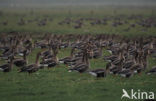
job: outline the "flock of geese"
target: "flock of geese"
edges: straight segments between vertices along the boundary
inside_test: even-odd
[[[86,17],[80,17],[80,18],[77,18],[76,19],[71,16],[71,17],[66,17],[67,18],[61,19],[57,22],[57,25],[59,25],[59,26],[72,26],[72,28],[74,28],[74,29],[80,29],[80,28],[83,28],[84,26],[88,26],[88,23],[91,27],[94,27],[98,25],[102,25],[102,26],[112,26],[112,28],[114,28],[119,26],[126,25],[127,26],[127,28],[123,29],[123,31],[128,32],[130,30],[137,27],[138,26],[142,27],[141,31],[145,32],[144,31],[147,31],[148,30],[148,28],[152,28],[152,27],[155,28],[156,27],[156,20],[155,20],[155,16],[154,15],[152,15],[148,17],[145,17],[144,15],[139,15],[139,14],[132,14],[132,15],[119,14],[117,15],[115,14],[115,16],[112,16],[112,15],[107,15],[107,16],[106,15],[104,17],[101,18],[98,18],[98,17],[88,17],[87,19]],[[16,25],[17,24],[18,26],[24,26],[25,25],[35,24],[39,26],[42,27],[42,26],[48,26],[49,24],[51,24],[51,23],[55,23],[54,21],[55,21],[55,17],[53,17],[49,15],[44,15],[44,16],[37,16],[34,18],[34,15],[33,15],[30,13],[29,15],[33,16],[32,18],[29,16],[30,17],[30,19],[27,18],[28,17],[28,15],[21,15],[19,16],[19,19],[17,19],[17,21],[14,23]],[[6,21],[0,22],[0,25],[6,26],[12,23],[12,22],[6,20]],[[6,16],[9,16],[9,15],[6,15]]]
[[[150,37],[144,37],[128,38],[123,36],[117,35],[109,35],[105,34],[91,35],[90,34],[84,35],[72,35],[74,34],[64,35],[46,34],[33,39],[31,35],[11,34],[2,34],[0,40],[0,61],[6,61],[6,64],[0,63],[0,70],[3,72],[10,72],[15,65],[18,69],[18,72],[27,72],[30,74],[44,68],[54,68],[60,64],[64,64],[68,67],[68,71],[71,72],[88,73],[94,76],[99,77],[106,77],[107,74],[117,75],[128,78],[134,75],[142,73],[144,70],[146,74],[156,74],[156,66],[152,67],[152,69],[149,68],[148,57],[156,58],[156,37],[148,36]],[[91,69],[90,60],[94,58],[95,59],[102,59],[107,62],[106,66],[96,69]],[[27,62],[32,61],[27,59],[28,55],[30,55],[34,49],[38,49],[36,48],[41,48],[39,52],[36,55],[36,59],[34,64],[30,64]],[[66,48],[71,49],[70,56],[59,59],[58,57],[59,51]],[[103,51],[107,51],[111,54],[108,56],[103,56]]]

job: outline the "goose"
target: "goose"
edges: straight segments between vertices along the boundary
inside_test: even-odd
[[[121,70],[122,72],[122,66],[114,66],[114,67],[110,69],[110,74],[115,74],[115,75],[119,73]]]
[[[60,48],[67,48],[69,46],[69,42],[64,43],[66,42],[62,43],[61,42]]]
[[[13,61],[14,65],[18,66],[16,67],[21,67],[27,64],[26,53],[27,51],[26,50],[23,52],[24,56],[23,54],[23,59],[17,59]]]
[[[74,53],[75,49],[76,48],[72,48],[71,53],[69,57],[65,57],[65,58],[59,60],[59,63],[69,64],[67,63],[75,61],[73,58]]]
[[[31,41],[31,43],[24,45],[19,49],[21,49],[18,53],[19,56],[24,56],[24,51],[26,55],[29,55],[32,51],[33,47],[33,43]],[[22,49],[22,47],[23,47],[23,48]]]
[[[144,67],[142,66],[144,66],[142,62],[139,64],[140,63],[135,63],[128,68],[121,69],[123,70],[118,73],[120,76],[128,78],[132,76],[137,73],[141,73]],[[142,61],[141,59],[140,61]]]
[[[97,77],[106,77],[106,73],[105,69],[96,69],[89,72],[89,74],[90,74]]]
[[[140,73],[144,70],[146,69],[147,64],[146,60],[147,62],[146,58],[148,57],[138,56],[138,58],[135,65],[133,65],[133,69],[135,69],[134,72],[135,73]]]
[[[58,56],[57,58],[58,50],[58,46],[56,45],[57,46],[53,46],[51,47],[50,45],[50,53],[49,54],[51,58],[50,58],[46,60],[44,60],[41,62],[40,63],[41,66],[51,68],[51,67],[55,67],[58,63]],[[52,54],[53,51],[53,56]],[[52,52],[51,53],[51,51],[52,51]]]
[[[152,74],[156,74],[156,66],[153,66],[155,67],[151,67],[153,68],[151,69],[147,72],[145,73],[148,75]]]
[[[36,60],[35,64],[33,64],[27,65],[22,67],[19,72],[28,72],[29,74],[34,72],[38,71],[39,67],[40,67],[39,64],[39,58],[41,54],[41,52],[38,52],[36,56]]]
[[[121,76],[121,77],[125,77],[128,78],[132,76],[133,76],[134,72],[133,70],[135,69],[126,69],[121,71],[117,74]]]
[[[10,72],[12,68],[13,64],[13,56],[9,57],[10,61],[10,63],[4,64],[0,66],[0,70],[4,72]]]
[[[44,51],[41,53],[41,57],[43,57],[43,58],[47,57],[52,54],[51,50],[46,50],[48,51]]]
[[[81,63],[82,63],[82,58],[84,57],[76,57],[72,59],[68,62],[67,63],[68,67],[73,67]]]
[[[114,55],[110,55],[112,56],[104,56],[104,58],[102,58],[108,62],[112,62],[118,58],[118,56]]]
[[[10,48],[7,52],[1,54],[3,55],[0,56],[1,59],[8,60],[10,56],[11,57],[13,55],[14,47]]]
[[[94,59],[101,57],[102,55],[102,51],[103,47],[101,46],[101,42],[99,47],[98,45],[98,49],[94,50],[93,53],[93,58],[96,58]]]
[[[123,69],[127,69],[131,67],[135,64],[136,64],[136,59],[137,61],[136,57],[132,57],[132,59],[130,59],[126,60],[123,64]]]
[[[54,59],[54,55],[52,54],[52,50],[50,46],[49,45],[49,49],[45,51],[41,52],[41,55],[42,61],[47,61],[52,59],[53,57]]]
[[[121,57],[124,57],[122,51],[123,53],[122,49],[114,49],[115,53],[111,54],[113,55],[108,56],[104,56],[104,58],[103,59],[109,62],[114,62],[112,61],[118,60],[116,61],[120,60]],[[115,50],[116,50],[116,51],[115,52]]]
[[[48,47],[48,42],[45,40],[41,40],[43,41],[38,41],[40,42],[36,41],[35,43],[35,47],[39,48],[44,49]]]
[[[51,59],[44,61],[40,62],[40,66],[47,67],[49,68],[52,67],[56,66],[58,64],[57,61],[58,60],[54,60],[57,58],[51,58]]]
[[[118,59],[113,61],[112,63],[111,61],[112,68],[110,68],[110,73],[113,74],[118,74],[118,72],[120,72],[122,70],[123,66],[123,60],[125,59],[121,58],[120,54],[118,58]]]
[[[82,73],[86,71],[87,69],[88,71],[89,66],[88,53],[87,49],[85,49],[83,53],[83,61],[82,59],[83,62],[78,64],[75,66],[69,69],[69,72],[74,71],[78,71],[76,72]]]
[[[117,58],[112,61],[112,64],[117,66],[121,64],[123,62],[124,58],[123,53],[121,52],[119,52],[119,54]]]
[[[133,70],[135,74],[137,73],[141,73],[143,70],[143,66],[140,64],[135,64],[133,67],[134,70]]]
[[[111,63],[107,63],[106,68],[106,69],[101,68],[97,69],[96,69],[89,71],[89,75],[90,74],[98,78],[102,77],[106,77],[107,74],[109,70],[110,64]]]

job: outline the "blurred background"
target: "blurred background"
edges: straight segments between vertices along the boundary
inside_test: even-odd
[[[156,4],[156,0],[0,0],[0,7],[44,7],[61,6],[104,6],[108,5],[112,6],[119,5],[124,5],[128,6],[126,5],[135,6],[155,6]]]

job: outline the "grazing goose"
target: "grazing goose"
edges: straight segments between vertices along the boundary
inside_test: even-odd
[[[26,72],[31,73],[36,72],[39,68],[39,58],[41,54],[41,52],[39,52],[39,54],[38,52],[36,56],[36,60],[35,64],[32,64],[25,66],[22,67],[19,72]]]

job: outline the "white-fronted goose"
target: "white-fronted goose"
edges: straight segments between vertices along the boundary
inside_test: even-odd
[[[106,77],[107,73],[109,72],[110,64],[111,63],[107,63],[106,68],[106,69],[101,68],[97,69],[96,69],[89,71],[89,75],[90,74],[98,78],[102,77]]]
[[[155,67],[151,67],[153,68],[151,69],[147,72],[145,73],[149,75],[152,74],[156,74],[156,66],[153,66]]]
[[[16,67],[21,67],[27,64],[26,54],[26,50],[23,52],[24,56],[23,54],[23,59],[17,59],[13,61],[14,65],[18,66]]]
[[[38,52],[36,56],[36,60],[35,64],[32,64],[25,66],[22,67],[19,72],[25,72],[32,73],[38,71],[39,67],[39,58],[41,54],[41,52],[39,52],[39,54]]]
[[[90,66],[88,57],[88,53],[89,53],[87,49],[84,49],[83,56],[83,61],[82,59],[83,62],[78,64],[75,66],[69,69],[69,72],[74,71],[76,71],[82,73],[86,71],[89,67]]]
[[[0,70],[2,70],[4,72],[10,72],[12,68],[13,64],[13,56],[11,56],[10,58],[9,56],[10,62],[11,63],[4,64],[0,66]]]

